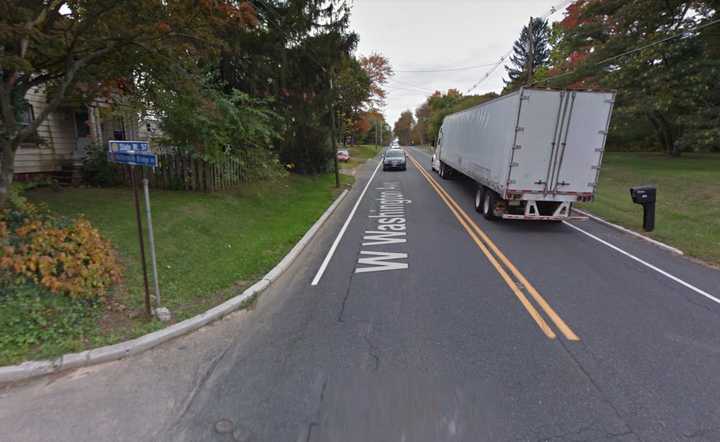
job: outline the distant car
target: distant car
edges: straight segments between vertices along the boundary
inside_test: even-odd
[[[338,150],[336,156],[338,161],[346,162],[350,159],[350,155],[348,151],[346,150]]]
[[[389,149],[394,150],[401,150],[401,147],[398,145],[391,145],[389,148]]]
[[[383,159],[383,171],[394,169],[399,170],[406,170],[406,156],[404,151],[400,149],[390,149],[385,152]]]

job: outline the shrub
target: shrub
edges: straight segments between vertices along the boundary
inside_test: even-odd
[[[84,182],[90,185],[100,187],[107,187],[119,184],[120,180],[119,172],[113,164],[108,159],[107,149],[101,145],[97,144],[93,144],[88,146],[81,170]]]
[[[62,294],[77,299],[95,299],[102,298],[108,288],[119,280],[119,265],[110,245],[86,219],[81,218],[74,221],[63,218],[57,218],[23,200],[21,205],[12,207],[4,212],[0,218],[0,270],[8,271],[22,279],[34,282],[56,294]]]

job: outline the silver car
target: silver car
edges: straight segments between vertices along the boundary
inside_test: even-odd
[[[384,153],[383,160],[383,170],[406,170],[406,156],[404,151],[400,149],[389,149]]]

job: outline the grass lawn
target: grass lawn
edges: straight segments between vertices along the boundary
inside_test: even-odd
[[[340,163],[340,167],[344,169],[352,169],[363,163],[369,159],[374,157],[382,151],[382,146],[377,147],[374,145],[357,145],[355,146],[348,146],[348,150],[350,154],[350,160],[344,163]]]
[[[720,154],[684,154],[679,158],[671,158],[661,153],[620,153],[608,152],[605,157],[600,176],[599,189],[594,202],[578,206],[615,223],[642,232],[642,207],[631,202],[628,188],[634,185],[651,184],[657,185],[656,229],[649,236],[679,248],[689,255],[713,264],[720,264]]]
[[[159,270],[162,304],[170,309],[175,321],[186,319],[239,293],[273,267],[294,245],[325,210],[338,192],[334,187],[334,175],[328,174],[314,177],[292,175],[275,180],[244,185],[236,190],[209,194],[188,192],[151,190],[152,211]],[[71,216],[84,215],[113,243],[125,267],[123,283],[113,291],[111,306],[97,314],[95,325],[88,329],[86,317],[82,336],[53,335],[43,343],[34,342],[24,348],[0,348],[0,364],[14,363],[20,360],[54,356],[69,351],[76,351],[137,336],[163,326],[159,321],[148,321],[143,318],[143,287],[137,235],[131,191],[125,188],[98,189],[94,188],[66,189],[60,192],[45,188],[28,191],[26,195],[32,202],[43,202],[54,212]],[[14,310],[16,316],[40,310],[23,304]],[[11,342],[20,345],[0,332],[0,344]],[[351,183],[353,178],[342,176],[343,184]]]

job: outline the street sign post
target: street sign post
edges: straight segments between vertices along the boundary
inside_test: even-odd
[[[109,140],[108,157],[110,162],[127,165],[130,171],[131,183],[133,189],[136,218],[138,229],[140,251],[144,282],[145,296],[145,307],[147,316],[151,318],[153,310],[151,305],[144,244],[143,231],[135,167],[157,167],[157,155],[150,151],[149,143],[144,141]],[[149,193],[147,189],[147,179],[143,179],[145,185],[144,191],[151,251],[155,292],[156,312],[163,312],[162,319],[166,318],[166,310],[160,308],[160,296],[157,267],[150,209]]]

